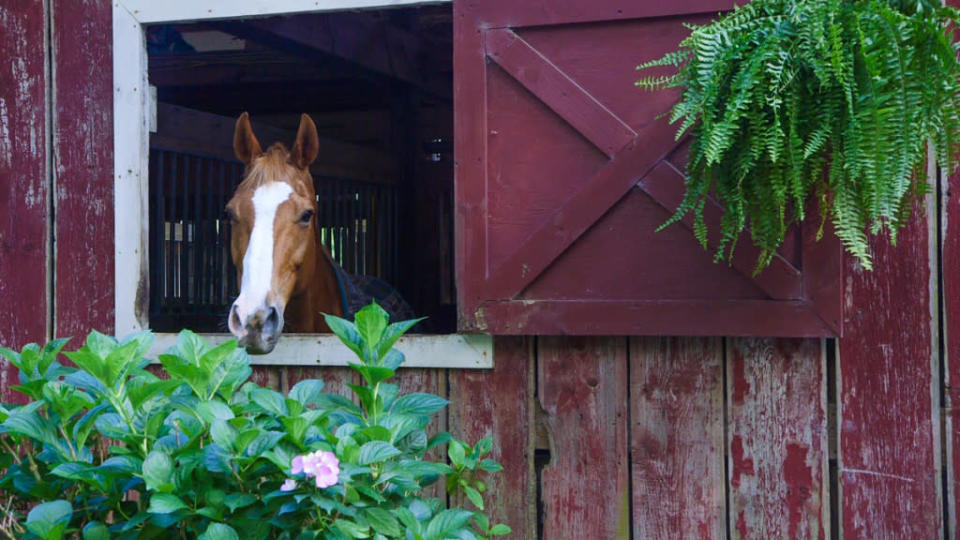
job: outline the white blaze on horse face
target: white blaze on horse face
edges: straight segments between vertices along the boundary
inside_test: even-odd
[[[243,260],[243,269],[240,294],[236,302],[237,309],[242,321],[249,315],[262,307],[266,307],[267,297],[272,287],[274,246],[274,222],[279,205],[288,200],[293,190],[290,185],[284,182],[274,182],[258,187],[255,191],[252,198],[254,209],[254,224]]]

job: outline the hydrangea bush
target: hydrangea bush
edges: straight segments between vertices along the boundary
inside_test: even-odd
[[[511,532],[505,524],[491,525],[484,511],[482,474],[499,470],[501,465],[483,456],[492,450],[490,438],[471,446],[443,432],[428,438],[426,429],[432,417],[448,404],[443,398],[425,393],[400,394],[397,386],[388,382],[405,358],[392,346],[416,321],[390,323],[385,312],[374,303],[357,314],[354,322],[328,316],[327,323],[359,360],[349,366],[362,376],[365,384],[350,385],[358,400],[323,392],[322,380],[303,380],[285,395],[247,381],[251,373],[248,355],[232,341],[212,348],[191,331],[181,332],[176,346],[159,358],[165,378],[146,370],[152,334],[138,333],[120,341],[93,331],[79,351],[64,353],[78,368],[63,366],[56,360],[67,340],[54,340],[42,348],[30,344],[18,353],[4,348],[0,353],[21,372],[15,389],[32,400],[25,405],[0,405],[0,536],[11,539],[143,539],[158,538],[322,540],[403,538],[412,540],[477,539]],[[445,507],[445,498],[429,497],[423,489],[445,477],[449,500],[469,502],[470,508]],[[426,459],[428,451],[445,447],[449,462]]]

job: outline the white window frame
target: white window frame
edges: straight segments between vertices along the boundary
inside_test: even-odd
[[[113,0],[114,146],[115,186],[115,311],[117,336],[148,328],[147,299],[139,297],[145,293],[148,273],[148,205],[149,201],[148,164],[149,136],[155,99],[148,88],[147,57],[144,25],[219,19],[259,17],[288,14],[448,3],[452,0]],[[455,368],[493,368],[493,338],[487,335],[449,334],[405,337],[397,346],[407,357],[406,367]],[[271,355],[251,356],[253,364],[280,365],[345,366],[352,358],[351,353],[331,335],[297,335],[285,335]],[[175,342],[177,335],[159,333],[150,353],[160,353]],[[211,341],[220,342],[231,337],[227,334],[210,334]]]

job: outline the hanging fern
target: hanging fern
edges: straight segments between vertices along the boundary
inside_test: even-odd
[[[783,0],[755,0],[706,26],[689,26],[692,32],[673,53],[638,66],[638,70],[664,66],[677,67],[676,74],[645,77],[635,84],[646,89],[682,87],[681,99],[672,109],[671,122],[680,122],[677,137],[692,134],[684,200],[666,226],[693,212],[697,238],[706,249],[708,233],[701,213],[708,198],[715,196],[724,209],[717,259],[731,258],[738,238],[745,228],[761,251],[757,272],[767,265],[784,239],[788,227],[804,219],[810,198],[816,199],[822,219],[830,218],[843,245],[868,269],[872,267],[867,235],[888,231],[892,242],[909,216],[914,197],[926,191],[924,169],[930,140],[939,164],[949,167],[960,146],[960,68],[947,24],[960,22],[960,12],[933,1]]]

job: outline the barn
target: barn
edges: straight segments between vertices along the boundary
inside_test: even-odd
[[[636,91],[634,65],[672,50],[684,35],[683,22],[707,22],[732,1],[620,2],[612,0],[273,0],[15,0],[0,3],[0,324],[0,344],[10,347],[98,330],[120,334],[151,327],[161,348],[182,325],[218,335],[223,308],[235,291],[220,212],[242,168],[229,150],[233,118],[248,109],[264,138],[290,141],[299,112],[311,113],[324,141],[315,171],[324,241],[345,269],[391,280],[432,325],[404,342],[410,366],[399,375],[401,386],[448,397],[444,428],[470,441],[491,434],[504,471],[489,482],[494,519],[511,525],[514,538],[929,538],[956,538],[960,435],[952,426],[953,379],[960,376],[960,203],[950,187],[960,180],[929,166],[930,192],[895,246],[874,239],[874,271],[864,271],[829,234],[820,242],[806,226],[795,229],[767,271],[753,276],[754,255],[745,244],[731,265],[714,264],[684,223],[654,232],[681,200],[685,146],[662,116],[677,95]],[[332,336],[285,336],[282,348],[254,360],[257,382],[285,389],[305,378],[322,378],[338,389],[352,377]],[[17,400],[10,365],[0,371],[0,401]],[[719,208],[709,208],[706,219],[718,222]]]

